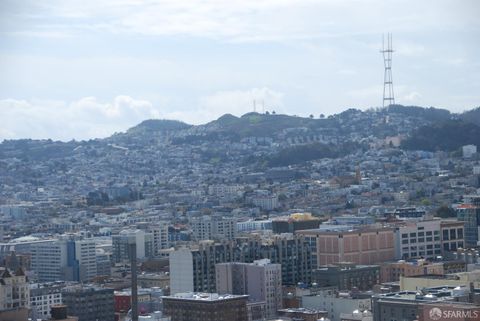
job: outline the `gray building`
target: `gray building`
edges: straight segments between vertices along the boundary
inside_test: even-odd
[[[115,263],[118,263],[130,260],[130,244],[136,244],[136,253],[137,259],[142,260],[146,258],[154,257],[154,237],[152,233],[147,233],[142,230],[136,229],[134,230],[123,230],[117,235],[112,235],[112,241],[113,253],[112,258]]]
[[[67,305],[68,314],[79,318],[78,321],[113,321],[115,317],[114,312],[114,291],[113,289],[81,285],[65,287],[62,291],[62,299],[64,304]]]
[[[235,238],[236,232],[236,225],[237,221],[233,218],[222,217],[217,215],[211,216],[204,216],[192,219],[190,223],[193,232],[193,236],[195,240],[220,240],[224,239],[231,240]]]
[[[456,287],[441,286],[433,288],[425,288],[420,291],[405,291],[374,295],[372,298],[372,305],[373,321],[381,321],[402,320],[411,321],[420,319],[424,321],[424,309],[430,310],[430,307],[437,307],[443,304],[447,304],[455,308],[457,304],[459,309],[463,309],[467,305],[476,301],[476,291],[472,289]],[[479,307],[472,304],[471,307]]]
[[[177,250],[171,253],[169,259],[170,263],[171,293],[190,292],[216,292],[215,264],[219,263],[238,262],[252,263],[253,261],[266,258],[270,259],[271,263],[281,264],[283,285],[295,285],[299,283],[311,283],[312,258],[310,247],[303,236],[285,235],[278,235],[270,239],[250,238],[238,238],[231,242],[214,243],[213,241],[201,242],[197,248],[193,249],[186,248]]]
[[[464,204],[459,205],[456,209],[457,213],[457,217],[459,221],[463,221],[465,225],[464,231],[465,247],[476,247],[479,240],[480,216],[480,195],[464,195]]]
[[[282,293],[281,268],[281,264],[272,264],[269,259],[256,260],[252,263],[221,263],[216,265],[216,287],[219,294],[249,295],[249,302],[264,302],[266,305],[266,317],[272,317],[276,316],[278,310],[282,308]]]
[[[341,290],[351,290],[354,288],[365,291],[371,290],[373,286],[380,283],[380,266],[376,265],[357,265],[350,263],[338,263],[333,265],[321,266],[312,272],[312,280],[320,287],[325,287],[334,286]]]

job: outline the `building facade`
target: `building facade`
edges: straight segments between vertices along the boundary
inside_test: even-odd
[[[121,231],[118,235],[113,235],[112,238],[113,255],[112,256],[114,262],[117,263],[128,261],[130,260],[130,244],[136,244],[136,257],[141,260],[146,258],[153,257],[154,253],[154,237],[152,233],[147,233],[142,230],[137,229],[135,230],[125,230]]]
[[[476,247],[478,243],[479,239],[480,215],[480,195],[464,195],[464,203],[460,205],[456,208],[457,215],[458,221],[463,221],[465,225],[464,229],[465,247]]]
[[[30,316],[33,320],[42,319],[49,319],[51,316],[51,311],[52,307],[58,305],[62,304],[62,294],[61,292],[64,286],[65,285],[59,282],[57,283],[48,283],[40,284],[38,283],[30,285]]]
[[[248,321],[247,304],[248,295],[221,295],[214,293],[186,293],[173,296],[163,297],[163,311],[166,316],[170,316],[172,321]]]
[[[320,287],[329,287],[333,286],[338,288],[340,290],[351,290],[355,288],[362,291],[371,290],[373,286],[380,283],[380,267],[377,265],[357,265],[349,263],[338,263],[333,265],[321,266],[312,272],[312,280]]]
[[[0,270],[0,311],[17,310],[29,308],[30,304],[30,299],[29,285],[26,277],[22,269],[17,270],[14,274],[7,269],[2,269],[4,270]]]
[[[97,274],[96,252],[94,239],[60,239],[49,242],[44,242],[35,244],[31,246],[31,267],[35,274],[39,282],[52,282],[61,280],[68,281],[76,281],[83,282],[92,280]]]
[[[236,235],[236,219],[232,218],[228,218],[215,215],[211,216],[204,216],[199,218],[195,218],[190,221],[191,227],[193,232],[193,236],[195,240],[233,240]]]
[[[216,289],[219,294],[249,295],[249,302],[265,302],[266,306],[266,313],[267,317],[272,317],[276,316],[278,310],[282,308],[282,297],[281,264],[272,264],[269,259],[256,260],[252,263],[221,263],[216,265]]]
[[[282,284],[291,285],[301,282],[306,283],[311,283],[312,256],[310,248],[303,236],[295,236],[291,235],[280,235],[267,239],[261,239],[257,237],[243,238],[238,238],[234,241],[227,241],[220,243],[215,243],[211,241],[200,242],[198,248],[192,249],[185,248],[177,250],[171,253],[169,258],[170,266],[170,273],[171,293],[190,292],[216,292],[215,264],[220,263],[238,262],[251,263],[257,260],[266,258],[275,264],[281,264],[282,274]]]
[[[405,260],[415,258],[427,258],[432,259],[442,254],[441,243],[441,236],[440,225],[441,221],[437,219],[434,220],[416,221],[411,221],[403,223],[395,228],[395,242],[396,244],[395,259],[400,260],[400,259]]]
[[[68,307],[68,314],[79,318],[79,321],[96,321],[100,320],[105,321],[114,321],[114,289],[103,288],[92,286],[77,285],[66,287],[62,290],[62,295],[63,303]]]
[[[296,234],[305,236],[309,244],[313,247],[312,251],[316,260],[317,266],[332,264],[342,262],[350,262],[355,264],[370,265],[393,260],[395,255],[394,240],[394,232],[392,228],[381,228],[367,229],[359,228],[361,229],[339,230],[325,230],[319,229],[298,231]]]

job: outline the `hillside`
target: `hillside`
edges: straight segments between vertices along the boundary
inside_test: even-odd
[[[428,126],[424,126],[413,132],[411,136],[407,140],[403,141],[401,147],[408,150],[417,150],[436,151],[440,150],[445,151],[453,151],[458,150],[462,145],[472,144],[480,146],[480,127],[472,123],[468,123],[460,120],[445,121],[447,122],[436,123]]]

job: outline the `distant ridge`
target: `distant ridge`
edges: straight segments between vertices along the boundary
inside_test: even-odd
[[[129,131],[130,133],[140,131],[162,131],[179,130],[186,129],[192,126],[181,121],[176,120],[156,119],[152,119],[143,121],[139,124],[127,130],[127,134]]]

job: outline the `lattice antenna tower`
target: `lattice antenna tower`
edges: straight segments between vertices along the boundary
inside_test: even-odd
[[[392,44],[392,34],[388,32],[387,37],[386,45],[385,42],[385,38],[383,35],[382,44],[382,50],[380,51],[383,55],[384,61],[384,69],[385,67],[384,76],[383,101],[383,107],[387,107],[395,104],[394,91],[393,85],[392,70],[392,55],[394,51]]]

